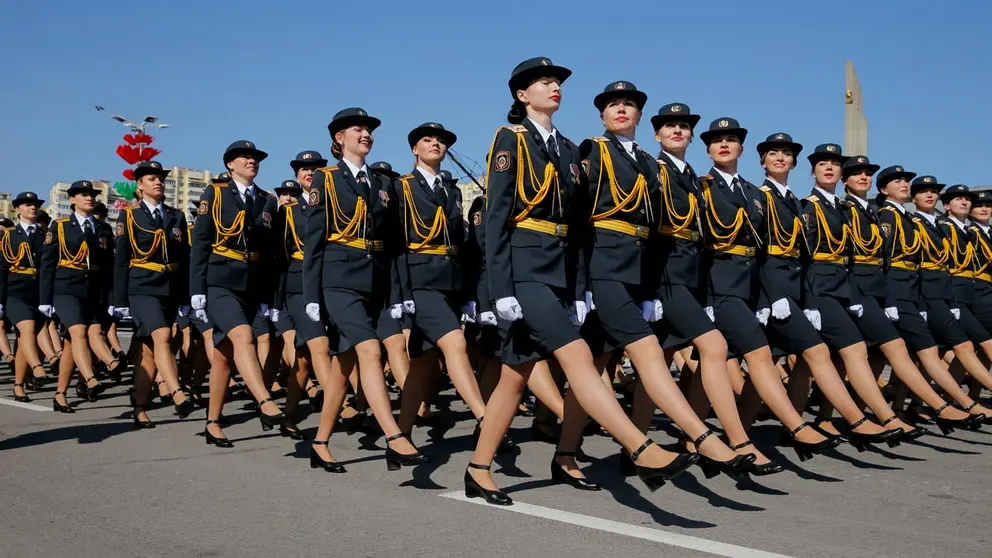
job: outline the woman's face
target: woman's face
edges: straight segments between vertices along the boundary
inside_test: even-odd
[[[726,164],[736,162],[739,158],[743,150],[743,146],[738,137],[734,135],[725,135],[714,138],[707,148],[708,152],[711,159],[718,164]]]
[[[913,202],[916,207],[922,211],[929,212],[934,210],[939,197],[936,191],[929,189],[928,189],[917,192],[913,197]]]
[[[412,151],[419,161],[432,166],[439,165],[446,155],[447,151],[447,147],[437,136],[425,136],[416,142],[413,147]]]
[[[30,222],[35,222],[38,210],[38,206],[33,203],[22,203],[17,207],[16,211],[18,215],[22,220]]]
[[[138,181],[137,186],[143,198],[148,198],[152,200],[159,200],[163,198],[164,194],[164,185],[162,177],[158,175],[144,175]]]
[[[987,223],[992,215],[992,206],[987,201],[971,208],[970,214],[972,219],[983,223],[983,224]]]
[[[868,170],[864,169],[856,171],[845,179],[846,189],[859,197],[865,198],[871,187],[872,181],[871,175]]]
[[[252,180],[257,176],[259,169],[259,164],[254,155],[240,155],[227,163],[227,167],[230,172],[248,180]]]
[[[970,213],[971,207],[971,199],[967,196],[957,196],[948,201],[945,206],[950,213],[960,220],[966,219]]]
[[[778,176],[781,175],[787,175],[791,169],[795,167],[795,158],[790,148],[775,148],[766,152],[762,159],[762,165],[769,174]]]
[[[818,161],[814,167],[814,178],[817,184],[825,186],[835,187],[841,176],[841,162],[832,159]]]
[[[374,141],[371,130],[365,125],[354,125],[339,131],[335,135],[335,140],[342,148],[342,150],[363,157],[367,156],[371,151]]]
[[[94,195],[90,192],[76,193],[72,198],[72,203],[79,209],[86,212],[92,212],[94,205]]]
[[[299,169],[296,174],[296,179],[304,188],[309,189],[312,183],[314,171],[318,168],[314,166],[306,166]]]
[[[910,185],[907,179],[899,177],[888,182],[886,186],[880,188],[890,201],[900,204],[906,203],[910,196]]]
[[[621,97],[611,100],[605,107],[601,115],[602,120],[605,128],[612,133],[626,137],[633,138],[635,134],[637,126],[641,119],[641,111],[633,100]]]
[[[562,96],[562,91],[560,82],[557,78],[551,77],[543,77],[530,84],[526,89],[517,91],[517,99],[529,106],[534,110],[540,112],[550,114],[558,110],[560,107]]]
[[[665,122],[656,132],[655,137],[665,151],[672,153],[679,153],[685,151],[693,138],[693,134],[691,126],[686,122]]]

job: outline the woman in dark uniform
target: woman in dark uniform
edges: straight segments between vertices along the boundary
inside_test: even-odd
[[[707,312],[725,339],[732,357],[744,359],[748,370],[747,381],[742,388],[742,399],[752,405],[742,408],[741,417],[745,425],[751,425],[759,396],[784,426],[782,441],[792,445],[802,461],[837,446],[840,441],[829,439],[807,424],[789,399],[773,360],[769,342],[760,324],[768,320],[770,309],[759,307],[759,260],[755,257],[764,244],[759,232],[763,223],[764,193],[739,175],[738,166],[747,132],[735,119],[727,117],[712,121],[708,129],[700,135],[714,164],[709,174],[700,177],[698,183],[705,252],[701,271],[707,298]],[[803,342],[816,334],[800,314],[791,337],[800,337]]]
[[[867,195],[872,183],[872,177],[880,167],[871,163],[866,156],[859,155],[848,158],[843,165],[842,172],[848,202],[847,215],[850,225],[850,240],[853,245],[853,260],[852,281],[863,310],[863,316],[855,320],[861,335],[873,347],[869,353],[869,362],[876,377],[881,373],[887,360],[900,383],[937,411],[935,418],[942,430],[956,426],[963,426],[970,420],[969,415],[950,405],[931,386],[914,362],[900,333],[899,313],[894,301],[887,300],[885,270],[888,255],[880,226],[878,210],[868,202]],[[917,358],[930,376],[959,404],[970,405],[971,401],[950,375],[934,345],[915,352]],[[900,409],[903,397],[897,397],[893,403],[893,409]]]
[[[847,215],[847,202],[837,197],[834,190],[841,177],[842,164],[847,160],[838,144],[819,144],[807,158],[811,165],[815,184],[811,195],[804,199],[803,218],[806,224],[805,233],[811,255],[807,280],[804,312],[829,350],[837,354],[844,367],[849,382],[863,403],[868,405],[880,422],[881,429],[862,413],[861,406],[853,400],[827,354],[831,374],[798,362],[790,375],[789,389],[804,408],[809,392],[811,374],[832,406],[840,412],[852,430],[850,441],[860,452],[869,444],[885,442],[894,447],[902,440],[915,438],[927,433],[903,423],[887,404],[868,363],[867,347],[856,325],[857,320],[866,318],[866,310],[852,281],[849,265],[852,246]],[[870,305],[867,318],[871,322],[880,319]]]
[[[670,187],[667,172],[662,176],[660,165],[633,141],[648,96],[630,82],[618,81],[608,85],[593,101],[606,130],[603,136],[584,141],[580,146],[583,168],[587,176],[591,210],[592,239],[588,267],[589,284],[598,311],[584,328],[598,369],[606,366],[616,352],[622,350],[628,355],[647,394],[682,430],[695,447],[707,479],[721,472],[736,474],[746,471],[757,457],[753,455],[737,455],[709,430],[692,409],[673,380],[663,351],[649,324],[663,317],[664,310],[657,293],[658,269],[649,250],[656,241],[651,234],[665,209],[662,191]],[[716,404],[716,410],[732,444],[743,444],[749,441],[739,418],[732,388],[726,373],[724,355],[718,368],[707,367],[705,382]],[[573,454],[576,449],[576,440],[563,435],[559,449]],[[572,458],[558,461],[565,469],[577,468]],[[678,313],[682,308],[675,303],[670,310]],[[699,307],[703,319],[710,322]]]
[[[950,347],[955,355],[950,367],[952,374],[960,378],[965,372],[988,389],[992,390],[992,375],[978,357],[972,342],[979,343],[988,357],[991,347],[988,342],[987,333],[977,322],[970,323],[977,331],[970,331],[958,320],[962,313],[959,305],[953,305],[953,291],[949,267],[953,262],[951,258],[951,246],[935,216],[936,203],[944,184],[940,184],[934,176],[927,175],[914,178],[910,188],[913,202],[917,209],[914,221],[919,238],[921,296],[925,306],[926,320],[931,332],[941,347]],[[988,421],[990,413],[973,413],[974,409],[964,409],[975,414],[984,414]]]
[[[467,347],[460,320],[462,313],[471,313],[474,319],[474,293],[467,293],[463,272],[466,245],[461,203],[461,192],[446,185],[442,179],[440,166],[457,137],[438,123],[429,121],[413,129],[408,135],[408,143],[415,158],[415,170],[393,182],[397,193],[405,243],[397,261],[402,299],[413,301],[416,311],[410,315],[413,325],[408,345],[411,358],[410,374],[404,387],[404,394],[399,426],[407,435],[413,427],[419,410],[433,384],[430,380],[438,368],[438,355],[435,349],[440,349],[449,375],[457,391],[478,421],[483,419],[485,405],[467,353]]]
[[[44,235],[36,221],[37,210],[45,202],[32,192],[22,192],[12,202],[19,220],[11,230],[5,232],[0,240],[0,315],[5,316],[16,329],[17,347],[14,364],[15,375],[14,394],[16,401],[29,402],[24,386],[28,373],[39,369],[44,378],[44,368],[41,363],[37,343],[37,331],[43,320],[38,310],[39,287],[38,282],[38,268]],[[35,377],[31,376],[33,387],[37,387]]]
[[[45,235],[39,274],[39,311],[49,318],[56,314],[69,333],[65,341],[71,357],[62,359],[54,402],[55,409],[64,412],[72,412],[64,397],[75,365],[79,370],[83,380],[77,387],[77,392],[92,401],[105,389],[94,375],[87,328],[97,320],[97,312],[107,313],[107,308],[101,306],[112,286],[113,272],[113,233],[106,224],[97,222],[92,216],[94,199],[98,192],[89,181],[76,181],[66,190],[74,208],[70,217],[53,221]]]
[[[226,447],[234,445],[223,434],[219,421],[230,377],[230,366],[235,365],[258,404],[258,415],[264,431],[284,422],[285,416],[273,400],[265,386],[251,328],[252,321],[257,312],[267,313],[274,286],[271,282],[272,244],[272,218],[276,209],[274,196],[254,185],[260,163],[268,156],[250,141],[233,142],[224,152],[224,161],[232,177],[228,185],[215,185],[205,190],[198,205],[198,213],[193,232],[190,262],[190,288],[193,317],[202,320],[209,316],[214,324],[215,353],[210,375],[210,398],[205,435],[206,443]]]
[[[370,171],[365,161],[373,146],[372,133],[381,122],[360,108],[349,108],[338,112],[327,126],[332,139],[332,155],[339,158],[338,164],[315,171],[306,214],[306,237],[304,243],[303,281],[305,312],[315,322],[321,320],[322,308],[336,332],[330,348],[344,374],[350,372],[357,357],[362,389],[376,419],[386,436],[386,461],[389,471],[424,462],[428,459],[399,428],[393,415],[382,367],[380,342],[376,333],[377,322],[386,304],[394,311],[413,313],[413,303],[404,305],[396,276],[395,243],[400,241],[396,200],[389,181]],[[344,385],[325,388],[325,409],[329,400],[336,401],[339,407],[344,395]]]
[[[992,215],[992,192],[986,191],[970,192],[972,201],[970,211],[971,225],[969,229],[974,250],[974,296],[970,308],[976,319],[988,329],[992,329],[992,239],[989,228],[989,220]]]
[[[503,373],[488,402],[479,440],[464,478],[467,497],[481,497],[493,504],[508,505],[513,501],[495,485],[488,470],[514,416],[534,363],[553,357],[559,361],[579,405],[623,446],[636,464],[639,476],[652,491],[688,468],[699,458],[694,455],[672,454],[653,444],[625,415],[614,394],[601,379],[588,346],[578,332],[588,312],[587,282],[582,247],[587,234],[589,209],[581,183],[579,149],[556,130],[550,119],[560,106],[563,82],[572,72],[543,57],[526,60],[513,69],[508,85],[514,103],[507,117],[511,125],[499,128],[488,156],[485,256],[490,298],[501,321]]]
[[[141,200],[138,205],[122,211],[118,225],[115,260],[114,305],[116,318],[133,318],[136,328],[135,342],[141,344],[139,366],[134,376],[134,421],[137,428],[154,428],[146,413],[151,384],[157,373],[167,386],[177,414],[183,419],[196,408],[193,402],[181,388],[172,345],[172,324],[180,306],[188,300],[189,247],[185,214],[165,203],[164,179],[169,173],[158,161],[141,162],[133,172]]]

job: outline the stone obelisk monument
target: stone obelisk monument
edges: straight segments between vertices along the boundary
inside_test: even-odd
[[[867,121],[863,111],[863,98],[861,88],[852,62],[848,61],[846,65],[845,80],[846,84],[844,113],[845,117],[845,126],[844,155],[868,155],[868,132]]]

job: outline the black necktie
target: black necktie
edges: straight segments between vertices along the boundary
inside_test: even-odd
[[[153,212],[153,219],[156,225],[161,228],[163,224],[162,217],[160,212],[160,208],[156,207]]]
[[[244,192],[244,202],[246,211],[249,215],[254,216],[254,200],[251,194],[251,189],[249,186]]]
[[[369,193],[369,184],[367,176],[364,170],[358,171],[357,178],[359,183],[362,188],[363,195],[368,199]]]
[[[546,144],[547,151],[549,156],[556,167],[558,166],[560,160],[559,155],[556,148],[556,142],[554,134],[553,134],[548,137]]]
[[[33,244],[35,237],[35,235],[36,227],[33,225],[28,228],[28,236],[29,244]]]
[[[88,245],[92,245],[95,244],[95,238],[92,225],[89,219],[85,219],[83,225],[84,238]]]
[[[441,179],[439,177],[435,179],[433,189],[434,196],[436,201],[440,207],[445,208],[447,200],[447,195],[442,183]]]
[[[746,208],[747,202],[747,198],[743,190],[742,184],[738,178],[739,177],[733,177],[731,189],[737,194],[743,202]]]

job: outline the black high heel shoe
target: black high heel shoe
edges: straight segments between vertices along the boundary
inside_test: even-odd
[[[206,423],[207,427],[205,427],[204,434],[207,445],[215,445],[220,448],[231,448],[235,446],[230,440],[225,437],[216,437],[209,432],[208,426],[211,424],[216,424],[220,425],[220,420],[207,420]]]
[[[171,394],[167,394],[163,395],[160,387],[166,383],[163,381],[159,381],[155,382],[156,390],[158,391],[160,400],[162,404],[172,404],[172,398]]]
[[[755,476],[764,476],[778,473],[784,471],[784,467],[780,464],[770,460],[768,463],[762,464],[751,463],[746,470],[749,473]],[[729,448],[735,451],[749,446],[753,446],[753,443],[750,439],[742,443],[732,446]]]
[[[967,408],[963,410],[975,418],[971,420],[967,428],[971,430],[979,430],[982,424],[992,424],[992,417],[984,414],[971,414],[971,411],[978,405],[978,401],[973,401],[973,403]]]
[[[386,438],[387,449],[385,457],[388,471],[395,471],[404,466],[413,466],[430,461],[429,457],[419,451],[413,454],[401,454],[390,447],[389,442],[403,438],[408,438],[408,434],[400,433]]]
[[[497,450],[497,454],[515,455],[519,455],[521,450],[518,444],[505,435]],[[481,431],[482,418],[476,420],[477,422],[473,434],[473,447],[477,446]],[[557,439],[553,443],[557,444]]]
[[[151,420],[147,420],[143,421],[139,419],[139,411],[146,411],[147,409],[145,405],[141,405],[133,404],[133,417],[134,427],[137,429],[151,429],[157,427]]]
[[[684,472],[698,461],[700,455],[695,453],[687,454],[679,454],[666,466],[658,468],[637,465],[636,461],[644,451],[654,444],[653,440],[648,439],[636,450],[629,457],[635,466],[636,474],[652,493],[662,487],[667,481],[672,479]]]
[[[736,455],[733,459],[723,462],[708,457],[699,452],[701,443],[715,433],[711,430],[709,430],[693,441],[693,443],[699,456],[699,464],[704,474],[705,478],[710,479],[722,473],[735,478],[746,472],[756,459],[756,456],[752,454],[742,455]]]
[[[318,390],[314,396],[307,395],[311,409],[311,413],[320,413],[322,409],[324,398],[324,390]]]
[[[115,357],[112,361],[110,366],[107,369],[107,373],[110,378],[116,384],[120,384],[122,381],[122,373],[126,368],[126,364],[123,364],[120,359]]]
[[[921,427],[915,427],[908,431],[902,428],[898,429],[903,432],[903,434],[898,441],[892,442],[887,442],[890,448],[898,446],[900,441],[911,441],[919,438],[929,433],[929,431]],[[898,415],[894,415],[879,424],[884,427],[898,419]]]
[[[24,395],[14,395],[14,400],[18,402],[28,403],[32,400],[26,395],[26,391]],[[24,391],[24,383],[15,383],[14,385],[15,391],[19,386]]]
[[[619,455],[620,459],[620,467],[621,475],[625,477],[632,477],[637,475],[637,469],[634,462],[626,451],[622,449]]]
[[[56,391],[53,400],[53,410],[57,412],[65,413],[70,414],[76,412],[75,409],[67,404],[65,405],[60,404],[57,400],[57,396],[61,395],[67,400],[67,392],[63,391]]]
[[[98,396],[105,391],[105,387],[95,376],[91,376],[89,379],[83,380],[83,383],[76,383],[77,395],[91,402],[95,402],[98,400]],[[91,379],[96,385],[90,385]]]
[[[321,441],[313,440],[310,451],[310,465],[311,469],[321,468],[327,472],[334,473],[345,473],[346,471],[345,467],[337,462],[325,461],[316,451],[313,446],[318,445],[328,446],[330,441]]]
[[[190,395],[184,393],[186,397],[183,403],[174,405],[175,413],[181,418],[186,418],[195,410],[196,406]],[[180,393],[181,389],[176,389],[170,396],[173,401],[175,401],[175,395]]]
[[[465,496],[469,498],[481,497],[489,504],[504,506],[512,505],[513,501],[510,497],[500,490],[488,490],[479,485],[471,475],[467,469],[464,476]],[[491,469],[491,465],[478,465],[474,463],[469,463],[468,467],[472,469],[488,471]]]
[[[868,421],[869,417],[867,415],[850,426],[851,431],[850,442],[859,452],[863,452],[868,446],[879,443],[885,443],[892,447],[898,446],[902,439],[905,433],[902,429],[894,430],[888,430],[874,434],[859,434],[853,430]]]
[[[555,451],[553,460],[550,465],[552,484],[566,484],[577,489],[587,491],[598,491],[602,489],[601,485],[584,478],[575,477],[569,474],[554,458],[561,457],[575,457],[575,452],[567,452]]]
[[[297,425],[287,420],[287,421],[279,425],[280,434],[284,437],[288,437],[293,440],[304,440],[304,435]]]
[[[268,415],[262,412],[262,407],[268,402],[273,402],[272,398],[267,398],[257,403],[257,413],[262,426],[262,431],[271,431],[274,427],[284,423],[287,417],[282,411],[274,415]]]
[[[780,445],[793,447],[799,459],[803,462],[812,458],[814,454],[820,454],[827,450],[835,448],[842,443],[840,437],[827,437],[824,441],[817,443],[810,443],[802,442],[796,439],[796,435],[805,428],[813,426],[805,422],[798,427],[791,431],[787,430],[784,426],[781,432],[780,441]]]

